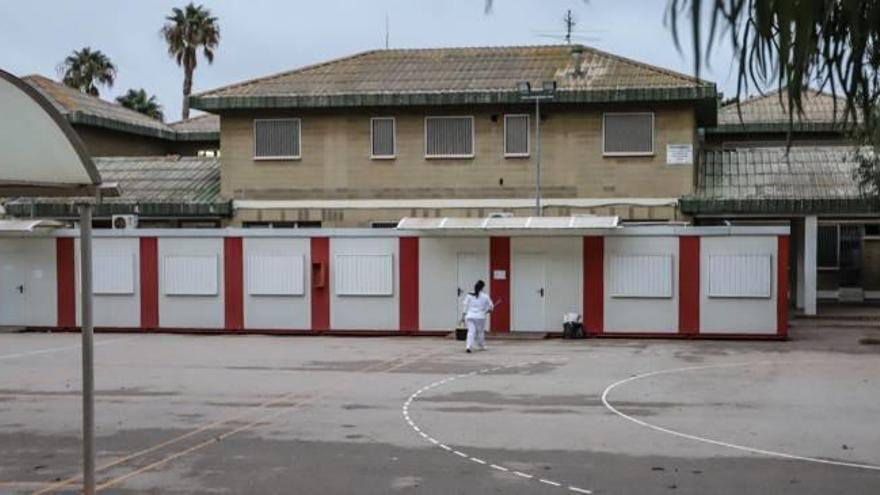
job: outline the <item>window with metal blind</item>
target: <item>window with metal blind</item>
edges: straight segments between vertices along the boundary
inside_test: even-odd
[[[254,158],[259,159],[297,159],[301,157],[301,119],[256,119],[254,123]]]
[[[529,134],[529,116],[524,114],[522,115],[505,115],[504,120],[504,153],[506,157],[524,157],[529,156],[530,151]]]
[[[381,159],[395,158],[396,152],[395,119],[390,117],[384,117],[380,118],[371,118],[371,157]]]
[[[652,155],[654,151],[654,128],[654,113],[606,113],[603,117],[603,154],[610,156],[643,155]]]
[[[425,117],[425,158],[469,158],[474,156],[474,119],[470,116],[462,117]]]

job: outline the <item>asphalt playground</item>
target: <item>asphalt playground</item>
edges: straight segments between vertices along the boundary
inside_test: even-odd
[[[101,334],[96,337],[96,411],[99,491],[103,493],[222,494],[234,493],[287,494],[496,494],[880,494],[880,329],[809,329],[795,330],[789,342],[669,341],[664,340],[490,341],[488,351],[465,355],[461,343],[449,339],[420,337],[378,338]],[[74,334],[0,333],[0,493],[77,493],[80,469],[79,336]]]

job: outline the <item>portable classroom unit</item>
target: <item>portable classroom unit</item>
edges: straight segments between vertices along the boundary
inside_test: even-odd
[[[96,326],[110,329],[235,332],[431,334],[452,331],[460,315],[459,301],[478,279],[486,280],[488,293],[498,304],[489,324],[493,332],[561,332],[563,313],[582,313],[589,336],[631,336],[781,338],[786,337],[788,294],[788,227],[689,227],[665,225],[559,229],[497,230],[264,229],[191,229],[99,231],[95,233],[94,284]],[[77,327],[78,231],[59,230],[40,233],[5,233],[0,236],[0,325],[70,329]]]

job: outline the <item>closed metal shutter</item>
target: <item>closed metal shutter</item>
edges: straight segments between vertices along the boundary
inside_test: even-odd
[[[634,155],[654,153],[653,138],[653,113],[606,113],[604,117],[604,143],[603,154]]]
[[[473,137],[473,117],[428,117],[425,122],[426,128],[426,156],[443,158],[470,157],[474,155]]]
[[[371,127],[372,145],[371,156],[376,157],[391,157],[395,156],[395,122],[394,118],[373,118],[371,121]]]
[[[254,124],[255,144],[255,158],[299,158],[301,154],[300,131],[300,119],[273,119],[269,120],[255,120]]]
[[[504,143],[506,156],[529,156],[529,136],[530,132],[529,125],[529,115],[506,115],[504,120],[505,126],[505,139]]]

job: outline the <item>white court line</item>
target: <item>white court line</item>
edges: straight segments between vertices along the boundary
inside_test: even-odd
[[[606,408],[615,414],[638,425],[663,433],[691,440],[728,448],[755,454],[794,460],[837,466],[880,471],[880,466],[819,458],[799,455],[750,447],[685,433],[655,425],[628,415],[618,410],[609,402],[608,397],[613,390],[619,386],[641,379],[655,376],[701,370],[772,364],[781,364],[777,361],[758,361],[751,362],[696,366],[670,369],[638,374],[611,384],[602,393],[601,400]]]
[[[464,452],[455,450],[432,437],[414,423],[409,415],[409,406],[423,393],[459,378],[466,378],[499,370],[541,364],[539,360],[494,368],[488,368],[437,381],[419,389],[408,398],[402,408],[404,417],[411,428],[421,436],[437,446],[460,457],[482,465],[486,465],[498,471],[509,473],[528,480],[536,480],[546,485],[565,489],[562,484],[554,481],[535,477],[534,475],[511,469],[501,465],[490,463],[482,459],[470,456]],[[574,492],[585,494],[592,494],[592,491],[568,485],[567,489]]]
[[[44,349],[3,355],[0,355],[0,360],[14,359],[24,357],[72,350],[81,349],[81,345],[73,345],[71,346],[61,347]],[[96,341],[93,345],[96,347],[109,344],[133,339],[135,337],[133,336]]]

